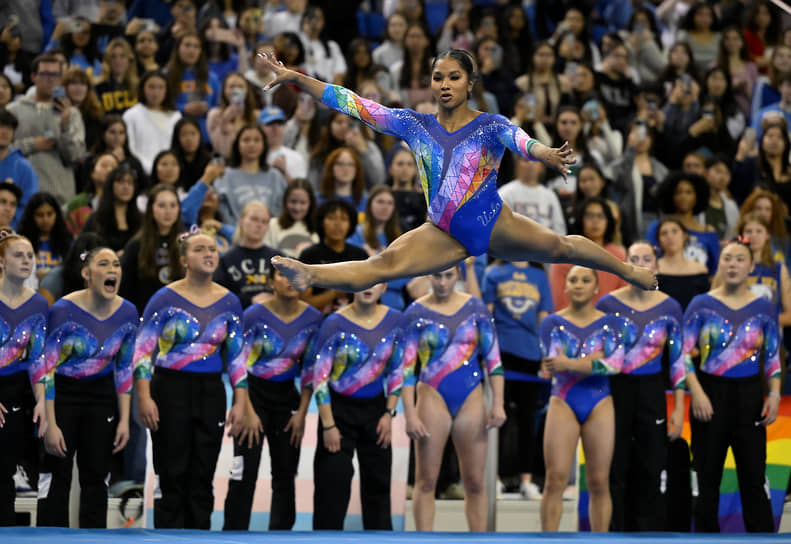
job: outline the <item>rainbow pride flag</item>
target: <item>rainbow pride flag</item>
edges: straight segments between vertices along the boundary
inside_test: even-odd
[[[777,420],[767,428],[767,462],[766,473],[770,483],[770,493],[776,532],[779,528],[788,484],[791,473],[791,395],[782,396]],[[745,531],[742,514],[740,497],[733,452],[729,449],[726,459],[720,490],[719,518],[721,531],[737,533]],[[585,459],[583,450],[580,446],[578,521],[579,531],[590,531],[590,523],[588,517],[589,496],[585,480]],[[688,394],[685,399],[685,420],[682,437],[690,444],[689,406],[690,398]],[[673,400],[672,393],[667,393],[668,418],[673,408]]]

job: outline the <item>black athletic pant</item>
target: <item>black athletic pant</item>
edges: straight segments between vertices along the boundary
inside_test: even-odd
[[[24,371],[9,375],[0,377],[0,402],[6,409],[4,426],[0,428],[0,526],[11,526],[16,524],[16,518],[14,505],[16,492],[13,477],[16,471],[16,467],[25,459],[29,443],[34,434],[34,426],[32,422],[32,413],[35,401],[29,382],[28,373]]]
[[[214,505],[213,484],[215,470],[221,447],[226,415],[226,398],[224,386],[220,374],[202,374],[164,369],[156,367],[151,382],[151,394],[158,407],[160,421],[157,432],[152,432],[153,461],[158,480],[160,493],[155,493],[154,508],[154,528],[210,529],[210,520]]]
[[[507,420],[499,432],[498,463],[498,473],[501,478],[506,478],[532,472],[535,453],[535,416],[542,385],[538,382],[505,379],[504,400]],[[540,361],[531,361],[503,351],[501,355],[504,368],[532,375],[536,375],[540,366]]]
[[[248,386],[252,405],[260,419],[264,430],[264,435],[269,447],[272,484],[269,530],[291,530],[296,516],[295,493],[295,481],[301,448],[290,444],[291,431],[283,431],[293,413],[299,407],[299,395],[292,381],[278,383],[248,375]],[[262,451],[263,441],[249,449],[246,441],[242,444],[234,443],[234,457],[224,509],[224,530],[248,530]]]
[[[64,437],[66,448],[66,458],[45,454],[40,471],[38,496],[37,525],[69,527],[69,497],[72,478],[73,457],[76,453],[80,488],[79,515],[79,528],[106,528],[107,510],[107,484],[111,467],[113,443],[118,423],[117,416],[117,401],[113,374],[97,378],[76,379],[55,374],[55,410],[56,422]]]
[[[615,415],[615,442],[610,474],[610,487],[612,502],[612,515],[610,531],[665,531],[666,508],[665,497],[667,486],[667,438],[666,401],[662,373],[652,375],[635,375],[621,374],[610,377],[611,391]]]
[[[693,468],[696,472],[699,492],[694,508],[695,532],[719,532],[718,512],[720,495],[719,490],[728,446],[732,447],[735,461],[745,527],[748,532],[774,532],[774,524],[766,475],[766,428],[760,424],[763,402],[763,395],[759,376],[742,379],[719,377],[698,371],[697,376],[712,405],[714,414],[709,422],[699,421],[690,413],[692,437]]]
[[[314,479],[315,485],[313,523],[314,530],[342,530],[351,494],[351,484],[354,472],[352,461],[356,450],[360,471],[360,490],[363,526],[367,530],[392,530],[390,494],[390,486],[392,463],[392,446],[383,448],[376,444],[377,438],[376,427],[386,408],[384,395],[369,399],[359,399],[331,393],[331,403],[334,420],[342,436],[340,452],[330,453],[323,444],[323,432],[320,423],[318,427],[318,438],[314,463]]]

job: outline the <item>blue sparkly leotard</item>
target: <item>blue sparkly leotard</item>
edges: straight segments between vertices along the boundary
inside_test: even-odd
[[[455,314],[447,315],[434,311],[418,302],[411,304],[405,313],[408,320],[404,358],[404,375],[405,385],[416,384],[415,367],[419,360],[421,366],[419,380],[437,390],[444,399],[451,417],[455,417],[469,395],[483,380],[483,367],[491,376],[503,374],[498,342],[492,317],[484,303],[472,296]]]
[[[138,322],[138,313],[134,305],[125,300],[110,317],[101,321],[68,299],[59,299],[50,309],[47,326],[47,336],[36,374],[39,380],[45,384],[47,400],[55,400],[55,374],[77,379],[95,379],[113,373],[117,395],[129,393],[132,387],[132,360]]]
[[[619,333],[624,327],[619,318],[608,314],[600,317],[583,328],[554,313],[543,320],[541,326],[541,348],[543,358],[563,354],[571,358],[578,358],[597,352],[604,352],[604,358],[593,361],[593,374],[588,376],[574,372],[558,372],[553,375],[551,394],[565,401],[575,415],[579,423],[583,424],[600,401],[610,395],[609,374],[618,373],[624,362],[625,349]]]
[[[315,347],[308,356],[303,375],[303,386],[310,384],[314,391],[317,405],[330,403],[330,391],[349,397],[360,399],[371,399],[383,394],[386,388],[387,395],[399,395],[403,383],[402,312],[389,308],[387,313],[373,329],[364,328],[336,312],[327,317],[322,324],[316,337]]]
[[[153,295],[145,309],[134,353],[134,374],[136,379],[151,379],[153,366],[179,371],[212,374],[227,371],[232,387],[247,388],[247,368],[238,357],[243,345],[242,314],[241,304],[237,296],[229,292],[208,307],[197,306],[168,287],[163,287]]]
[[[261,304],[253,304],[244,313],[244,345],[238,357],[240,361],[237,366],[243,365],[248,373],[259,378],[274,382],[292,381],[299,375],[302,358],[308,349],[322,321],[322,313],[309,305],[300,315],[288,323],[283,322],[277,315]]]
[[[536,160],[528,153],[532,140],[523,130],[513,125],[504,116],[484,113],[454,132],[447,132],[432,114],[421,114],[409,109],[391,109],[361,97],[340,86],[327,84],[322,97],[323,103],[336,110],[360,120],[375,130],[402,138],[414,153],[430,219],[434,224],[457,239],[472,256],[479,256],[487,251],[492,230],[502,208],[502,200],[497,191],[497,177],[499,165],[506,148],[532,160]]]
[[[700,371],[708,374],[730,378],[743,378],[757,375],[759,371],[762,352],[764,352],[764,371],[766,378],[780,377],[779,338],[776,306],[763,298],[757,298],[741,308],[734,309],[708,294],[703,294],[695,297],[691,302],[684,316],[684,353],[688,355],[697,344],[700,354]],[[688,364],[689,370],[693,369],[690,358]]]
[[[687,369],[683,349],[682,326],[682,309],[675,299],[668,297],[653,307],[640,311],[630,307],[614,296],[608,294],[597,302],[596,308],[604,312],[620,318],[622,326],[621,335],[626,351],[620,373],[635,375],[652,375],[660,373],[662,369],[662,354],[667,347],[670,363],[669,367],[670,381],[674,389],[684,389],[686,385],[686,373]]]
[[[44,374],[36,375],[38,368],[36,364],[43,350],[46,326],[46,317],[49,309],[47,301],[40,294],[35,294],[17,308],[12,309],[0,301],[0,376],[8,376],[21,372],[28,372],[32,384],[37,383]]]

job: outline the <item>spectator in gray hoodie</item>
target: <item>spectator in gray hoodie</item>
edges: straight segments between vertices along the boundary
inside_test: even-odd
[[[75,197],[75,182],[72,164],[85,155],[85,131],[80,111],[71,105],[61,86],[62,67],[57,57],[51,54],[44,54],[34,59],[32,66],[33,91],[17,99],[6,107],[18,119],[19,125],[15,134],[15,144],[30,161],[39,178],[39,190],[53,194],[63,204]]]
[[[254,201],[264,202],[273,216],[279,216],[282,210],[282,199],[287,183],[285,178],[278,169],[270,167],[267,163],[268,146],[265,135],[260,127],[252,125],[243,128],[239,131],[232,147],[230,167],[226,169],[222,177],[216,180],[213,186],[219,198],[219,212],[223,223],[236,224],[242,214],[242,210],[247,203]]]

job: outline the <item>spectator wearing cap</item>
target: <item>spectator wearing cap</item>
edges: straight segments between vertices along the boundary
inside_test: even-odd
[[[17,198],[17,208],[11,226],[15,229],[23,210],[31,196],[38,191],[38,178],[35,171],[30,163],[19,150],[11,147],[18,123],[16,117],[5,109],[0,108],[0,181],[13,184],[19,191]]]
[[[76,190],[74,174],[71,165],[85,155],[85,131],[81,114],[65,96],[56,96],[55,90],[60,87],[63,67],[55,54],[44,54],[33,60],[32,75],[34,86],[31,92],[9,104],[8,109],[17,119],[19,124],[15,134],[15,143],[28,159],[38,175],[40,190],[51,193],[63,204],[74,198]]]
[[[766,117],[779,114],[784,117],[788,126],[791,126],[791,73],[783,76],[780,82],[780,100],[763,108],[760,109],[758,115],[752,119],[752,126],[755,130],[757,135],[757,139],[760,140],[762,133],[762,120]]]
[[[276,106],[270,106],[263,109],[258,119],[259,125],[265,133],[268,147],[267,163],[281,172],[288,181],[298,178],[307,178],[307,164],[303,156],[295,150],[282,145],[285,132],[286,118],[285,114],[281,108]]]

